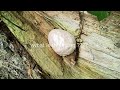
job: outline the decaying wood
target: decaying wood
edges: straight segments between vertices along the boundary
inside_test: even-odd
[[[47,11],[43,12],[35,11],[23,11],[19,12],[7,11],[2,11],[0,12],[1,18],[6,24],[10,30],[14,35],[26,49],[33,58],[38,64],[41,68],[46,74],[50,75],[51,78],[120,78],[120,42],[120,25],[119,27],[120,19],[120,13],[115,14],[111,14],[108,18],[100,22],[98,21],[96,17],[91,15],[92,14],[85,13],[84,18],[84,26],[82,31],[81,38],[79,38],[79,36],[81,32],[79,24],[80,23],[79,12],[75,12],[63,11],[65,12],[59,11]],[[68,31],[76,37],[76,39],[82,39],[82,42],[80,43],[78,60],[74,66],[70,66],[63,62],[63,58],[57,55],[48,45],[47,36],[49,32],[49,31],[54,28],[61,28]]]
[[[0,22],[0,79],[39,79],[44,78],[43,75],[44,73],[42,72],[40,73],[36,63],[32,59],[31,57],[21,45],[12,34],[5,24],[2,22]],[[47,78],[46,76],[45,78]]]

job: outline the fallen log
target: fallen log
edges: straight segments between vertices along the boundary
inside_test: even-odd
[[[68,79],[73,78],[104,78],[120,78],[120,50],[119,46],[120,36],[119,27],[120,19],[120,13],[118,12],[117,14],[113,12],[108,18],[100,22],[98,21],[96,17],[88,13],[85,13],[83,19],[84,17],[83,29],[79,28],[83,25],[80,24],[81,20],[79,16],[79,12],[59,11],[55,12],[55,11],[20,11],[19,12],[15,11],[1,11],[0,13],[0,17],[10,30],[13,34],[20,42],[25,48],[32,57],[38,64],[44,72],[52,78],[58,79],[59,78],[63,79],[66,78]],[[79,50],[79,57],[77,57],[77,63],[73,66],[69,65],[63,61],[66,59],[65,61],[67,61],[75,56],[71,56],[73,55],[66,57],[61,57],[54,52],[51,47],[48,47],[48,42],[47,38],[48,34],[53,28],[60,28],[65,30],[69,32],[75,36],[77,41],[80,45]],[[82,42],[78,42],[82,40]]]

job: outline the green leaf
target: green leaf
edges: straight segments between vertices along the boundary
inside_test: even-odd
[[[100,21],[109,16],[110,14],[110,12],[108,11],[87,11],[93,15],[97,16],[98,20]]]

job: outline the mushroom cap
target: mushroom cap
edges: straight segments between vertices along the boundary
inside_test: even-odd
[[[74,51],[76,48],[76,41],[74,36],[68,32],[61,29],[54,29],[52,30],[51,30],[48,36],[48,40],[50,45],[55,52],[59,55],[61,56],[65,56],[69,55],[74,52]]]

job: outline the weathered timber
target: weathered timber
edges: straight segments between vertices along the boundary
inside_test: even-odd
[[[79,12],[73,12],[63,11],[65,12],[59,11],[44,11],[46,12],[38,11],[23,11],[19,12],[11,11],[2,11],[0,12],[1,18],[10,30],[14,35],[26,49],[29,53],[42,69],[44,72],[48,74],[52,78],[82,78],[120,78],[120,51],[119,47],[120,35],[120,29],[119,24],[113,25],[115,22],[120,23],[120,17],[119,12],[116,14],[112,14],[106,19],[100,22],[98,22],[96,17],[91,15],[92,14],[85,13],[84,18],[84,26],[82,31],[81,38],[83,42],[80,44],[79,51],[79,56],[76,65],[72,66],[67,65],[64,61],[63,63],[63,58],[59,56],[49,47],[48,46],[47,36],[50,30],[54,28],[61,28],[65,30],[66,30],[72,34],[77,38],[80,34],[81,33],[80,26],[79,21],[80,23]]]

